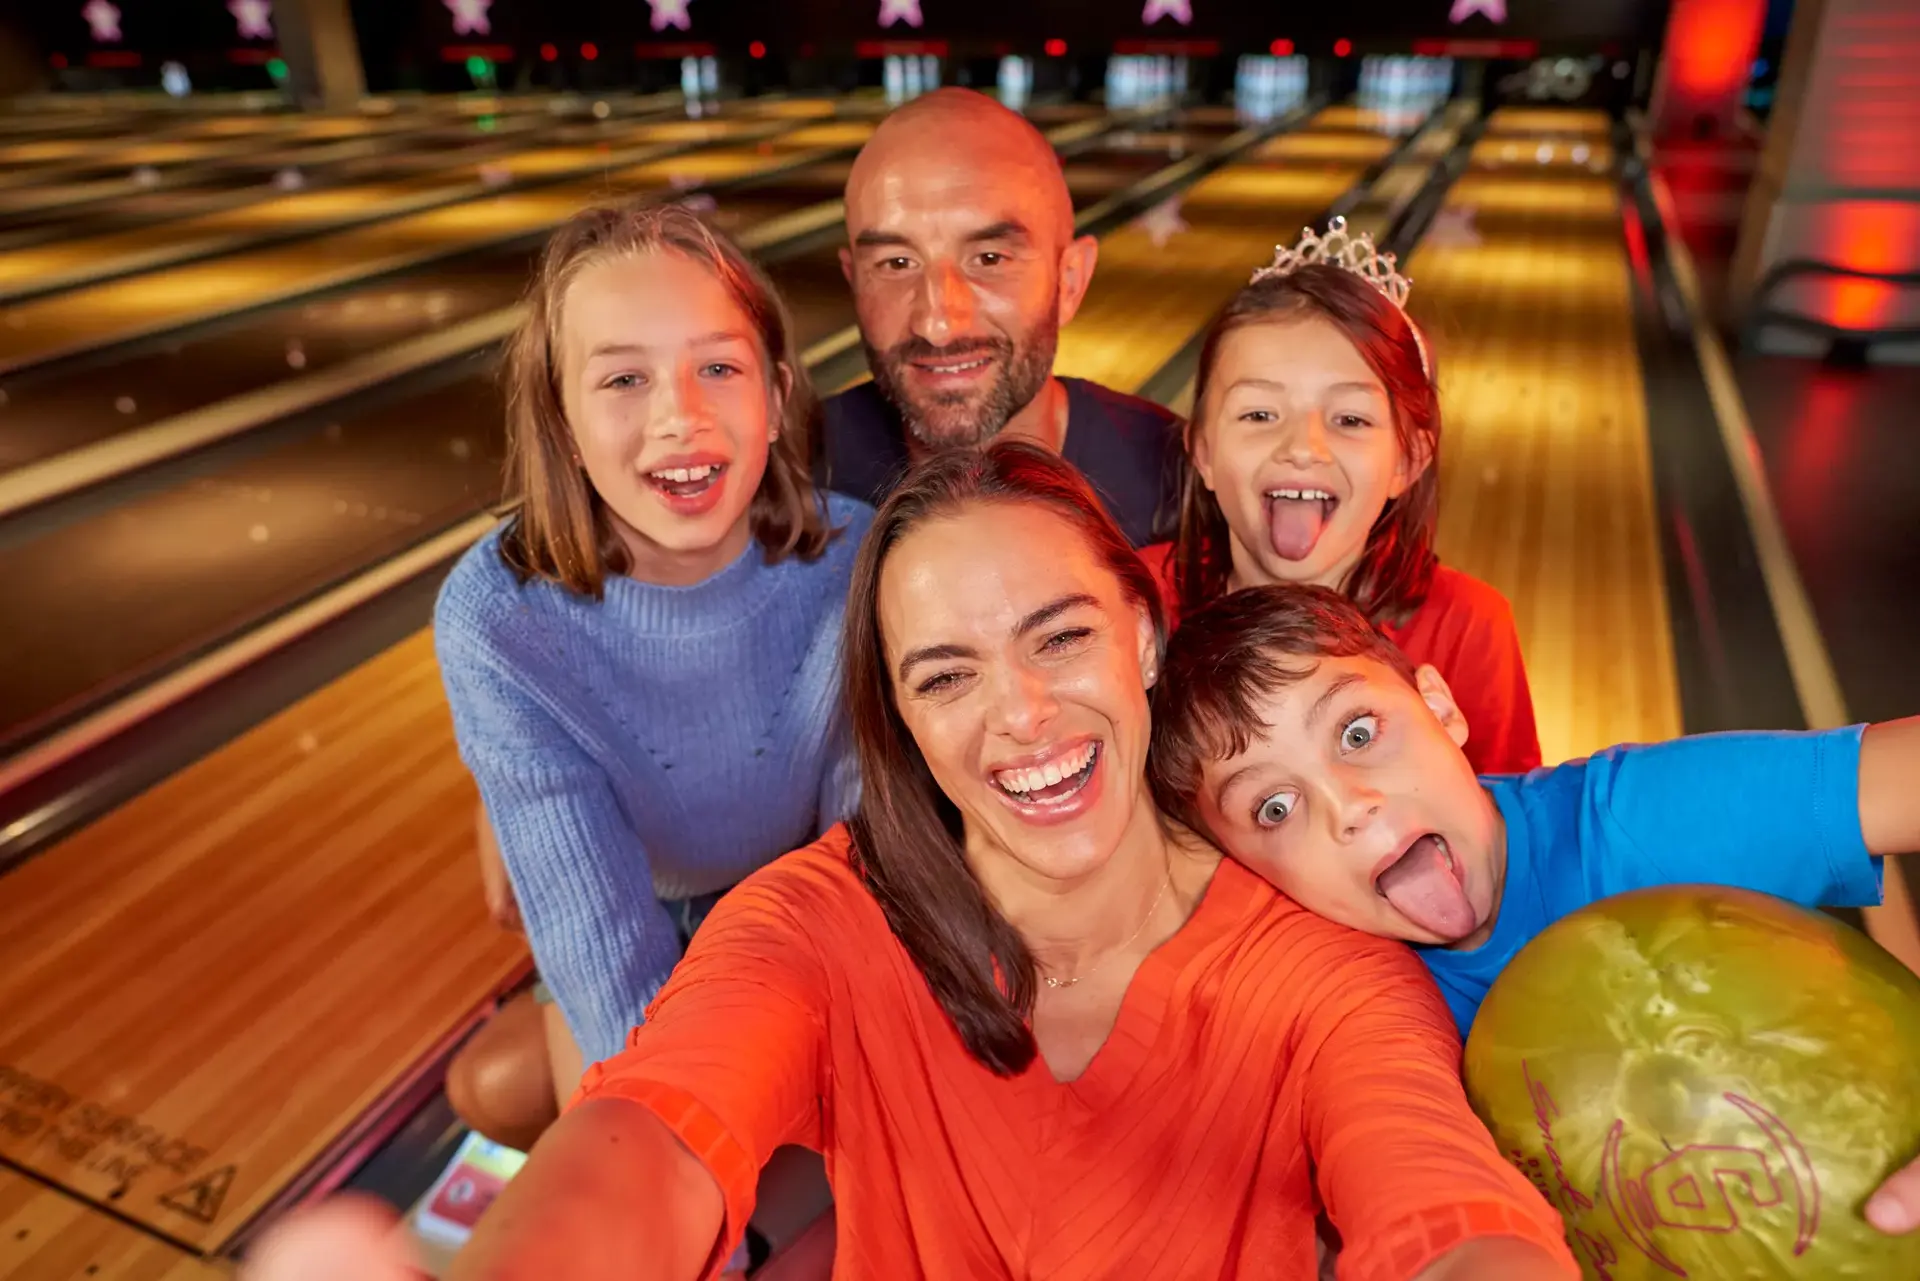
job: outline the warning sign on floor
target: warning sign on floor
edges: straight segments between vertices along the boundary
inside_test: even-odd
[[[160,1204],[203,1224],[212,1224],[216,1219],[237,1171],[237,1166],[230,1164],[207,1173],[160,1196]]]

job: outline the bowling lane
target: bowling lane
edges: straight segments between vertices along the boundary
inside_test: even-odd
[[[362,570],[478,513],[498,496],[501,408],[492,359],[477,357],[379,394],[363,408],[313,418],[310,425],[263,449],[107,511],[0,544],[0,580],[9,583],[11,599],[37,626],[0,635],[0,754],[49,731],[74,715]],[[770,270],[793,304],[798,342],[805,348],[853,323],[852,307],[830,246],[774,262]],[[1068,161],[1069,183],[1084,206],[1167,164],[1169,150],[1202,147],[1213,130],[1139,135]],[[784,206],[745,192],[752,215],[734,219],[738,231],[838,194],[845,166],[832,163],[789,177]],[[464,306],[512,304],[525,282],[525,257],[475,262]],[[336,331],[355,342],[382,341],[360,330],[381,316],[341,311]],[[716,214],[733,213],[724,194]],[[418,321],[418,309],[397,324]]]
[[[454,255],[398,276],[314,298],[297,298],[167,344],[113,360],[106,374],[91,361],[0,381],[0,474],[302,375],[311,377],[516,303],[546,229],[543,222],[526,235]],[[734,231],[813,202],[835,199],[844,184],[846,162],[828,159],[780,176],[764,195],[757,187],[720,195],[722,221]],[[706,171],[725,178],[747,161],[785,162],[791,151],[779,146],[764,154],[756,144],[678,158],[650,169],[656,186],[682,185]],[[550,222],[608,192],[583,184],[570,190],[572,204],[547,206]]]
[[[586,204],[638,193],[737,178],[813,155],[822,157],[865,140],[872,125],[856,120],[808,124],[773,137],[777,123],[683,121],[645,126],[657,146],[687,148],[653,159],[349,228],[329,235],[223,255],[161,273],[145,273],[0,308],[0,376],[58,355],[73,354],[373,276],[515,237],[539,234]],[[517,164],[524,176],[580,163],[568,153],[537,153]],[[316,192],[306,208],[342,205],[342,192]]]
[[[10,187],[144,165],[158,170],[220,161],[268,147],[294,155],[303,149],[332,145],[351,140],[393,139],[459,122],[463,117],[434,115],[324,117],[311,121],[281,116],[266,128],[242,132],[209,132],[202,129],[143,129],[132,127],[98,139],[65,137],[0,144],[0,187]],[[250,126],[257,121],[239,116]]]
[[[1513,603],[1533,692],[1544,757],[1551,764],[1620,742],[1664,740],[1682,728],[1658,537],[1643,382],[1633,324],[1631,285],[1606,119],[1590,112],[1499,111],[1410,265],[1412,308],[1436,348],[1445,421],[1438,551],[1446,561],[1498,587]]]
[[[358,1124],[471,1027],[481,1012],[528,970],[524,939],[490,924],[473,877],[473,785],[458,757],[427,634],[364,665],[354,687],[324,689],[117,811],[0,879],[0,1114],[0,1160],[194,1251],[215,1252],[303,1172],[342,1158]],[[34,1281],[84,1279],[87,1264],[65,1250],[115,1247],[81,1225],[19,1205],[0,1179],[0,1275],[16,1256],[41,1266]],[[211,1281],[208,1271],[169,1268],[156,1252],[102,1276],[127,1281]],[[19,1230],[62,1230],[62,1246],[51,1249]]]
[[[0,113],[0,157],[13,145],[48,140],[88,140],[101,149],[122,145],[127,137],[160,138],[343,138],[371,130],[407,128],[413,122],[444,121],[488,115],[508,117],[570,109],[586,100],[580,94],[556,93],[391,96],[363,99],[358,111],[311,114],[289,108],[281,94],[253,95],[222,94],[184,100],[162,99],[153,94],[131,95],[120,101],[63,94],[51,107],[34,108],[14,99],[14,114]],[[597,94],[613,110],[625,110],[633,94]]]
[[[607,122],[555,116],[507,120],[433,122],[408,133],[296,149],[252,148],[231,159],[176,169],[165,174],[149,168],[116,168],[80,180],[39,183],[23,189],[0,192],[0,251],[55,239],[93,237],[286,195],[285,175],[294,175],[303,187],[423,173],[529,146],[586,144],[630,129],[632,120]],[[647,114],[657,119],[669,109]]]
[[[1125,390],[1136,390],[1178,352],[1256,267],[1271,259],[1274,241],[1296,237],[1298,227],[1327,207],[1394,148],[1395,138],[1375,115],[1344,105],[1322,109],[1303,127],[1271,139],[1104,239],[1094,282],[1076,320],[1061,334],[1056,370]]]
[[[49,240],[110,233],[281,196],[286,175],[295,175],[303,187],[420,174],[534,145],[597,145],[625,135],[639,119],[656,121],[685,114],[678,94],[661,94],[635,100],[622,110],[597,114],[586,104],[554,103],[568,110],[505,116],[425,118],[410,132],[328,142],[295,150],[260,145],[227,158],[168,170],[117,168],[77,180],[47,181],[0,193],[0,251]],[[757,102],[725,104],[708,117],[782,119]]]
[[[230,1281],[229,1272],[152,1235],[115,1220],[76,1199],[9,1170],[0,1170],[0,1275],[12,1281],[71,1281],[72,1277],[96,1281]]]
[[[293,147],[331,142],[346,138],[402,133],[433,122],[432,117],[394,116],[332,116],[307,121],[297,116],[234,117],[248,128],[214,131],[208,121],[182,121],[159,125],[143,124],[137,118],[103,121],[96,136],[72,132],[0,143],[0,183],[11,186],[55,172],[144,164],[162,166],[197,162],[265,145]]]
[[[98,138],[74,133],[0,143],[0,189],[19,189],[144,166],[163,174],[244,161],[262,149],[290,157],[322,155],[336,148],[397,143],[427,131],[488,121],[508,132],[591,109],[584,100],[553,97],[521,102],[474,102],[455,109],[395,111],[371,109],[357,113],[309,116],[298,113],[262,114],[231,113],[202,119],[143,121],[137,116],[107,121]],[[604,108],[609,116],[628,116],[678,103],[677,93],[613,99]]]
[[[66,239],[0,253],[0,299],[37,294],[217,253],[243,252],[269,239],[285,239],[480,198],[503,184],[534,184],[570,177],[603,181],[607,165],[629,166],[655,158],[662,150],[699,142],[760,139],[788,126],[743,116],[729,121],[644,121],[593,140],[567,145],[534,145],[494,156],[485,164],[458,164],[386,179],[299,192],[200,215],[96,236]]]

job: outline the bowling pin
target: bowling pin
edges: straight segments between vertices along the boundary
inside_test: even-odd
[[[701,82],[705,95],[710,98],[717,98],[719,90],[717,56],[707,55],[701,59]]]
[[[884,59],[883,80],[887,99],[890,105],[898,105],[905,100],[905,76],[901,57],[897,55],[889,55]]]
[[[701,95],[701,79],[698,61],[694,56],[687,56],[682,58],[681,77],[682,94],[689,104],[697,103]]]

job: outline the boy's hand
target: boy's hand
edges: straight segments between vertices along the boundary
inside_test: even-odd
[[[1886,1233],[1900,1235],[1920,1229],[1920,1158],[1888,1179],[1868,1202],[1866,1216],[1872,1225]]]

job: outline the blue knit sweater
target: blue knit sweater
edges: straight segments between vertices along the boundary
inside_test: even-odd
[[[724,890],[766,862],[807,842],[851,810],[858,793],[857,772],[839,703],[840,630],[854,553],[873,516],[864,504],[834,494],[827,500],[831,524],[846,530],[817,561],[767,564],[757,542],[731,565],[693,587],[673,588],[610,577],[599,603],[538,579],[521,586],[500,557],[498,531],[471,548],[448,577],[436,605],[436,646],[462,757],[477,780],[539,967],[589,1065],[617,1053],[681,954],[676,928],[660,901]]]

